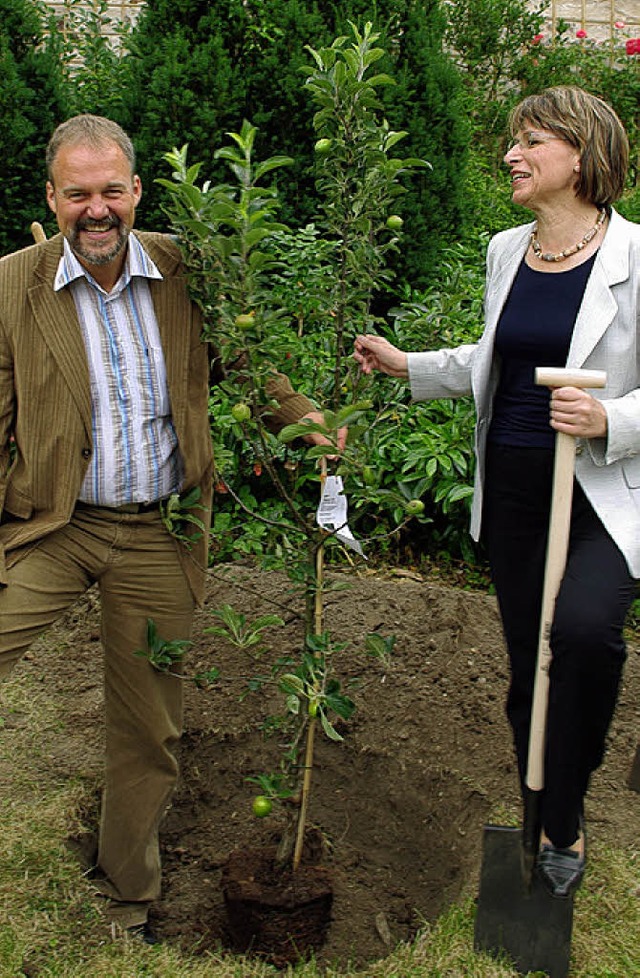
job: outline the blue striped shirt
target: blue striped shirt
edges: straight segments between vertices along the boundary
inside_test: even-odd
[[[126,263],[121,276],[111,292],[105,292],[79,262],[66,241],[54,283],[55,292],[68,286],[73,296],[87,353],[91,391],[93,452],[79,498],[89,504],[114,507],[133,502],[147,503],[164,498],[181,488],[183,467],[172,420],[164,357],[148,280],[163,277],[134,235],[129,235]]]

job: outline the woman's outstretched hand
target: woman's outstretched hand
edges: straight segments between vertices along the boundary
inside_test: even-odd
[[[354,358],[359,363],[363,373],[369,374],[376,370],[391,376],[404,378],[408,377],[407,354],[382,337],[373,335],[360,335],[355,339]]]

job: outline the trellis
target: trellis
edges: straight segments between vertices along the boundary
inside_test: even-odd
[[[640,36],[640,0],[586,0],[552,0],[546,6],[546,14],[553,36],[555,34],[558,21],[563,20],[570,24],[572,30],[581,30],[586,32],[587,37],[599,41]]]
[[[640,0],[551,0],[545,6],[545,13],[550,32],[554,37],[559,20],[566,21],[570,26],[573,34],[577,30],[584,30],[588,38],[599,41],[640,36]],[[110,21],[104,32],[109,36],[114,36],[114,28],[118,23],[135,20],[145,0],[107,0],[107,8]],[[69,7],[73,5],[73,0],[46,0],[58,15],[60,27],[64,32]],[[84,0],[84,5],[91,7],[91,0]],[[532,6],[537,6],[536,0],[532,0]]]
[[[144,4],[144,0],[107,0],[106,9],[108,20],[103,30],[104,35],[112,40],[116,40],[116,29],[119,23],[134,22],[141,8]],[[71,0],[46,0],[48,6],[52,8],[57,18],[59,30],[64,33],[67,29],[69,22],[69,13],[71,8],[77,8],[78,4]],[[80,0],[79,7],[89,9],[96,9],[96,4],[89,0]]]

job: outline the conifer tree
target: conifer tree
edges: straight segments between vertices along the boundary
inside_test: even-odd
[[[163,154],[188,142],[190,159],[201,161],[214,180],[224,175],[213,154],[225,141],[227,132],[238,131],[244,118],[257,127],[259,155],[289,154],[296,164],[280,177],[283,221],[300,227],[314,218],[313,145],[313,108],[303,86],[304,68],[311,61],[307,47],[328,44],[339,33],[350,34],[349,22],[373,21],[390,60],[380,68],[399,81],[385,93],[385,111],[394,128],[408,131],[407,152],[427,159],[434,169],[417,179],[406,198],[407,233],[396,270],[399,279],[407,278],[415,285],[424,284],[443,238],[448,240],[460,225],[462,209],[461,194],[466,134],[465,117],[459,103],[460,81],[443,47],[444,24],[440,0],[345,0],[341,2],[286,0],[148,0],[130,40],[131,53],[125,63],[124,109],[119,120],[133,136],[145,193],[140,222],[156,228],[163,227],[162,192],[153,180],[167,174]]]
[[[44,155],[46,144],[54,126],[63,119],[65,110],[61,77],[55,60],[43,42],[45,31],[37,6],[29,0],[0,0],[0,60],[1,72],[0,95],[0,212],[4,216],[0,228],[0,256],[33,242],[29,227],[33,220],[45,221],[48,215],[44,191]]]

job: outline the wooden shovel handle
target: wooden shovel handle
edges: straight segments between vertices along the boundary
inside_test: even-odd
[[[549,684],[549,669],[551,661],[550,635],[555,609],[555,603],[565,569],[567,557],[574,478],[575,439],[571,436],[557,431],[556,441],[551,506],[535,678],[531,716],[526,782],[528,789],[540,792],[544,786],[544,762]],[[535,375],[536,383],[550,387],[571,386],[582,388],[603,388],[606,383],[606,373],[601,371],[561,368],[538,368]]]
[[[41,243],[47,240],[46,235],[42,226],[38,221],[33,221],[30,227],[31,232],[34,239],[35,243]]]
[[[542,367],[535,370],[535,380],[536,384],[553,388],[570,386],[585,389],[589,388],[593,389],[606,387],[606,372],[601,370],[592,370],[580,368],[572,368]]]
[[[550,633],[554,615],[556,599],[566,564],[573,488],[575,449],[575,440],[572,436],[558,432],[556,438],[552,498],[546,559],[535,679],[531,717],[526,783],[531,790],[540,791],[544,786],[544,754],[549,682],[549,669],[551,660]]]

